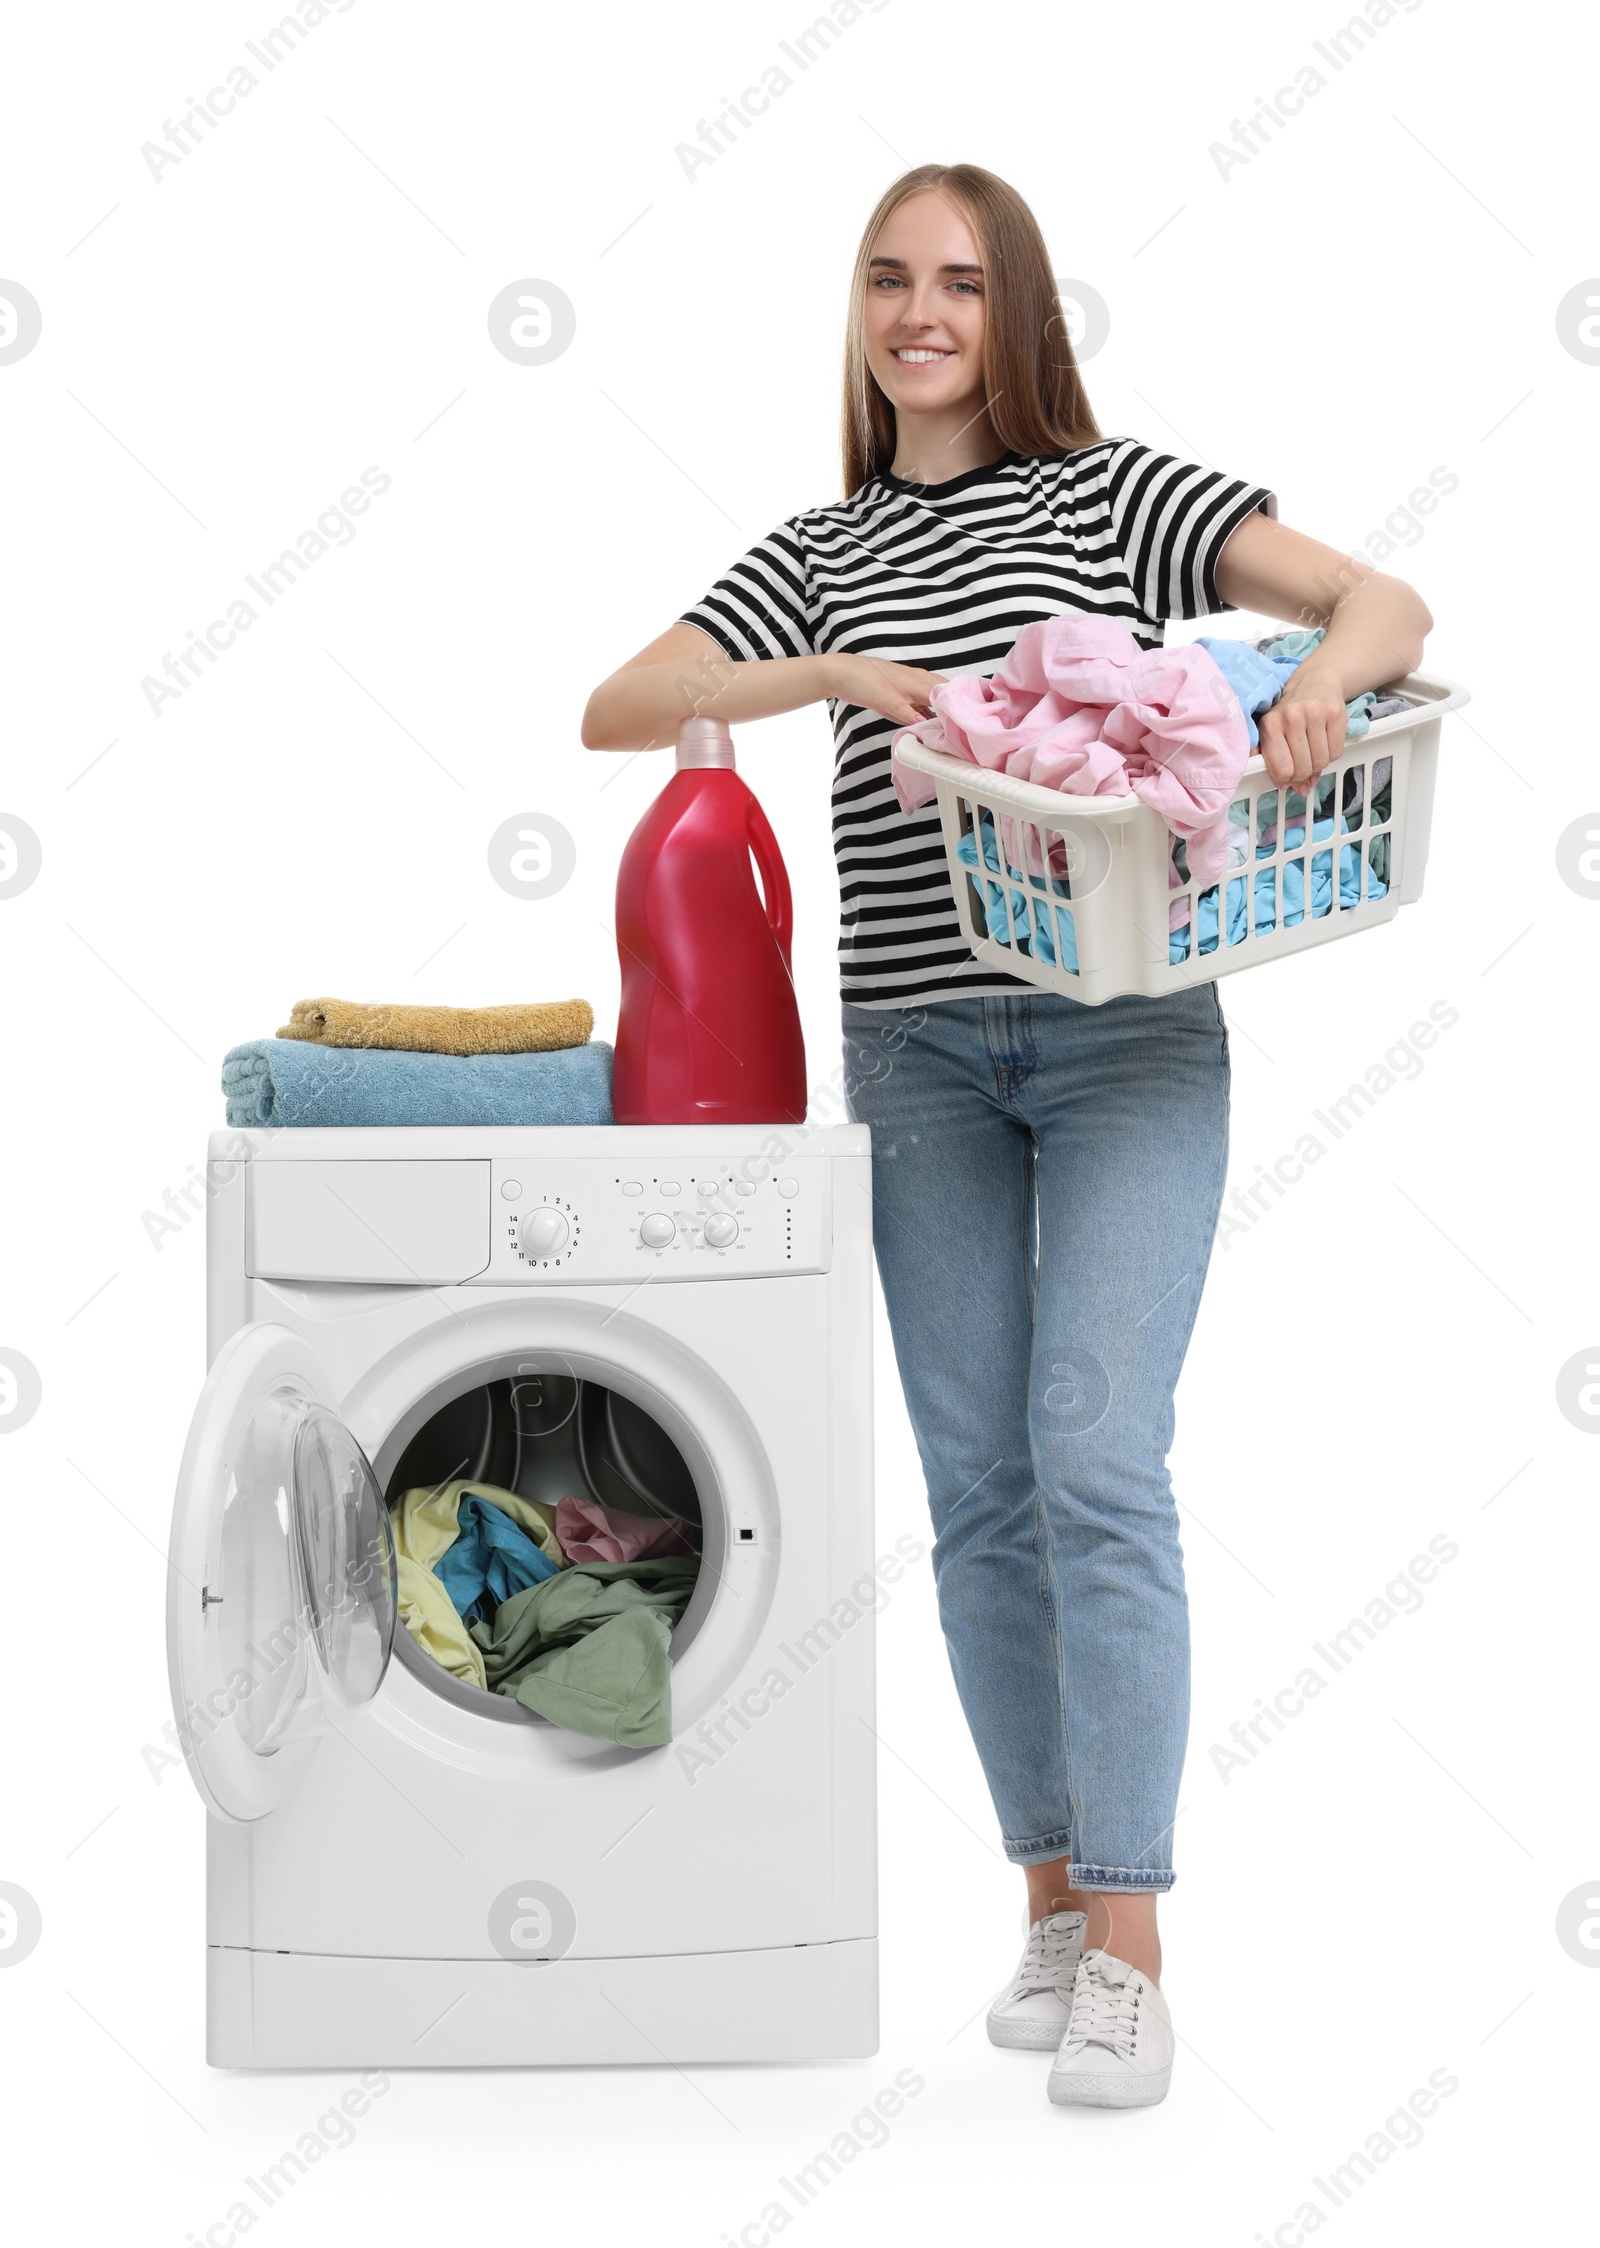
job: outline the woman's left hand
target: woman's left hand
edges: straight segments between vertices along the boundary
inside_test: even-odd
[[[1307,663],[1292,675],[1281,697],[1259,720],[1260,750],[1272,780],[1307,787],[1324,768],[1339,756],[1345,741],[1346,709],[1339,682]]]

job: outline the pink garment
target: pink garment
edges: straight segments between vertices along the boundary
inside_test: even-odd
[[[1025,626],[993,675],[952,678],[931,694],[934,716],[896,734],[895,743],[906,738],[1043,787],[1086,796],[1136,794],[1184,840],[1191,874],[1207,882],[1220,877],[1226,862],[1229,805],[1250,752],[1247,724],[1239,699],[1209,652],[1193,644],[1146,652],[1120,622],[1068,613]],[[892,774],[901,805],[908,812],[935,796],[935,782],[894,762]]]
[[[692,1553],[694,1549],[683,1524],[679,1520],[641,1516],[612,1509],[585,1497],[563,1496],[556,1507],[556,1535],[570,1562],[625,1562],[655,1555]]]

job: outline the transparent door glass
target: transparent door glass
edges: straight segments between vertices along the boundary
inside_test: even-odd
[[[246,1746],[266,1756],[294,1737],[297,1718],[315,1709],[317,1699],[308,1661],[307,1627],[291,1506],[294,1442],[306,1400],[290,1389],[270,1393],[255,1410],[232,1464],[223,1504],[221,1539],[221,1581],[204,1587],[207,1617],[217,1630],[217,1679],[198,1723],[228,1717]]]
[[[247,1748],[266,1756],[317,1726],[321,1704],[319,1669],[339,1701],[355,1707],[375,1695],[386,1669],[396,1614],[396,1566],[389,1520],[370,1464],[336,1415],[287,1384],[271,1392],[255,1409],[233,1462],[223,1503],[220,1581],[204,1587],[207,1616],[218,1632],[211,1693],[196,1722],[228,1720]]]
[[[396,1559],[388,1513],[370,1463],[340,1418],[323,1406],[304,1403],[295,1437],[293,1467],[294,1512],[311,1635],[332,1692],[347,1706],[360,1706],[377,1692],[389,1660],[396,1617]]]

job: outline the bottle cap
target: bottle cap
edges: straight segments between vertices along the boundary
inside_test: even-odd
[[[693,717],[683,723],[677,736],[676,765],[677,770],[704,768],[733,768],[735,764],[734,748],[728,726],[723,720],[709,717]]]

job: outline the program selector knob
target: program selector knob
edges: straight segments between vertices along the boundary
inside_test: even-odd
[[[676,1233],[676,1224],[672,1216],[664,1213],[655,1213],[645,1217],[640,1224],[640,1241],[648,1248],[662,1248],[671,1243]]]
[[[726,1214],[715,1214],[706,1219],[703,1231],[706,1245],[715,1249],[726,1248],[738,1238],[739,1227],[736,1218]]]
[[[567,1218],[559,1211],[546,1206],[526,1212],[520,1223],[519,1238],[523,1253],[531,1259],[544,1260],[558,1254],[569,1242],[571,1230]]]

